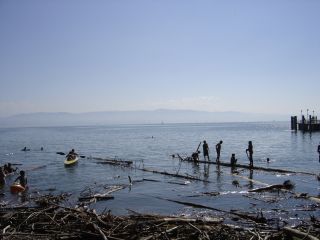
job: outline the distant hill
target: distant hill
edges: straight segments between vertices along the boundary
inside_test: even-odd
[[[289,121],[290,117],[287,115],[261,114],[255,113],[229,112],[212,112],[188,110],[178,110],[158,109],[160,110],[144,111],[110,111],[98,112],[76,113],[57,112],[49,113],[39,112],[41,113],[31,113],[15,115],[10,117],[0,118],[0,127],[33,126],[67,126],[90,125],[117,124],[148,124],[171,123],[194,123],[217,122],[244,122],[267,121]]]

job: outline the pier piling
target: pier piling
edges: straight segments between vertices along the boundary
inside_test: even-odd
[[[305,132],[307,132],[320,131],[320,121],[317,120],[317,116],[311,115],[307,115],[307,117],[306,117],[303,115],[301,115],[301,121],[298,121],[297,116],[291,116],[291,130],[295,130],[295,131],[299,130]]]

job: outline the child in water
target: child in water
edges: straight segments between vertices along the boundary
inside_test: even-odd
[[[232,166],[236,165],[237,161],[236,157],[235,159],[235,155],[233,152],[230,160],[230,162]]]
[[[20,176],[16,178],[15,182],[20,181],[18,182],[22,185],[20,186],[26,187],[27,183],[27,179],[25,175],[25,171],[21,170],[20,172]]]

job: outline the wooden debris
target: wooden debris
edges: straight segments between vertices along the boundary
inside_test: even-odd
[[[58,204],[59,201],[64,201],[67,195],[59,196],[46,195],[33,199],[39,202],[39,198],[47,198],[48,205],[36,208],[0,208],[0,224],[1,228],[0,235],[1,239],[29,240],[48,239],[91,239],[95,240],[102,239],[181,239],[229,239],[234,240],[257,239],[287,239],[287,236],[293,236],[299,239],[305,239],[316,240],[320,235],[317,226],[309,225],[307,231],[302,228],[297,229],[285,228],[276,230],[257,223],[254,228],[248,229],[228,224],[223,224],[224,218],[220,216],[189,218],[178,216],[169,216],[149,215],[137,213],[133,215],[125,216],[115,216],[111,215],[109,210],[106,214],[97,214],[96,212],[85,207],[66,207]],[[229,214],[233,214],[239,217],[251,220],[246,213],[221,211]],[[205,206],[194,204],[188,204],[198,207],[203,207]],[[318,220],[314,217],[313,221],[317,224]]]
[[[186,175],[182,175],[173,173],[169,173],[165,171],[161,171],[155,170],[144,168],[135,168],[142,171],[154,173],[159,174],[170,176],[178,178],[182,178],[190,180],[200,181],[205,182],[211,182],[207,180],[204,180],[200,178],[194,176]]]
[[[111,195],[107,193],[108,194],[95,194],[93,195],[80,197],[78,198],[80,202],[81,201],[96,200],[96,201],[107,200],[113,199],[115,198]]]
[[[300,239],[309,240],[319,240],[319,238],[313,236],[308,233],[305,233],[296,229],[295,229],[288,227],[284,227],[283,229],[286,235]]]
[[[281,169],[271,168],[256,166],[250,167],[249,165],[239,164],[232,165],[231,163],[225,162],[218,162],[218,163],[214,161],[205,161],[199,160],[201,161],[197,161],[198,163],[211,164],[223,166],[228,167],[244,168],[247,169],[258,170],[270,172],[288,173],[297,174],[303,174],[307,175],[316,176],[316,174],[314,173],[300,171],[296,171]],[[191,157],[183,158],[178,154],[177,155],[180,161],[184,161],[193,162],[193,160],[189,158]]]
[[[60,203],[65,200],[70,196],[70,194],[62,193],[64,194],[56,195],[52,195],[50,194],[46,195],[42,195],[32,198],[31,198],[37,205],[41,207],[45,207],[49,206],[53,204],[57,204]]]
[[[185,182],[180,182],[168,181],[167,183],[171,184],[180,185],[184,186],[189,184],[190,182],[189,181]]]
[[[294,188],[294,184],[289,180],[286,180],[283,184],[279,184],[271,185],[269,186],[256,189],[250,190],[247,192],[261,192],[265,191],[282,190],[292,190],[290,189]]]
[[[127,161],[119,159],[103,158],[97,158],[95,157],[91,159],[98,160],[100,161],[95,163],[100,164],[104,164],[115,165],[128,167],[132,165],[133,162],[131,161]]]
[[[173,202],[184,205],[189,206],[196,208],[200,208],[212,210],[229,214],[234,215],[236,216],[244,219],[253,221],[257,223],[266,223],[267,221],[267,219],[262,216],[264,215],[253,216],[249,214],[243,213],[236,211],[230,210],[232,211],[227,211],[220,209],[212,207],[194,203],[182,201],[175,200],[157,197],[156,198],[168,201]]]
[[[186,197],[194,197],[209,196],[217,196],[221,194],[218,192],[203,192],[203,193],[192,195]]]
[[[119,191],[127,187],[126,185],[115,185],[111,186],[105,186],[102,188],[107,190],[107,191],[102,193],[93,191],[93,189],[88,187],[84,190],[81,193],[79,198],[77,199],[81,202],[83,202],[85,201],[89,203],[98,201],[114,199],[115,198],[111,195],[110,194],[114,192]]]

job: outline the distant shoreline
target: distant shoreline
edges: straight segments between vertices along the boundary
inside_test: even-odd
[[[78,113],[63,113],[59,112],[45,113],[29,113],[16,115],[4,118],[0,118],[0,126],[5,127],[25,127],[60,126],[83,126],[102,125],[137,124],[141,125],[146,124],[158,124],[162,125],[169,124],[186,124],[221,123],[262,122],[285,122],[290,120],[290,116],[285,115],[253,113],[231,112],[212,112],[188,110],[168,110],[160,109],[162,110],[142,111],[110,111],[100,112]]]

